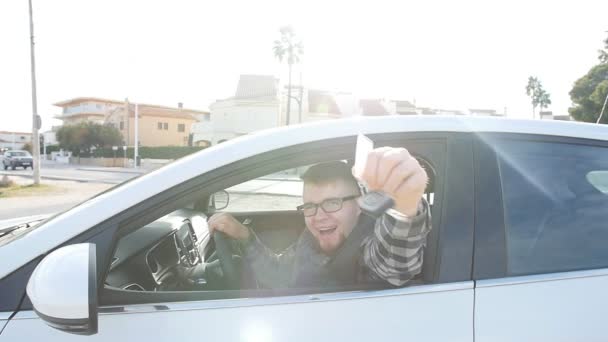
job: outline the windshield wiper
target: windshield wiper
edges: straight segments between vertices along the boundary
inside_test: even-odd
[[[18,229],[31,227],[31,223],[24,223],[26,224],[21,224],[14,226],[6,228],[0,229],[0,238]]]

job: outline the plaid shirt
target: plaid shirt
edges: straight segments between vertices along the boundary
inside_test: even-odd
[[[394,286],[402,286],[422,271],[423,252],[426,242],[426,237],[431,228],[431,220],[429,207],[427,201],[423,198],[420,203],[417,216],[410,218],[391,208],[375,222],[374,231],[372,235],[363,240],[361,257],[358,262],[366,281],[382,280]],[[263,245],[259,239],[252,232],[250,240],[242,245],[245,258],[255,273],[259,282],[266,287],[273,288],[284,288],[289,286],[292,276],[296,254],[296,250],[300,247],[302,239],[288,248],[280,254],[275,253]],[[326,264],[330,258],[321,252],[311,249],[310,261],[322,265]]]

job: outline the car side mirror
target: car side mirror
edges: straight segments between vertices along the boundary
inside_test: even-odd
[[[27,285],[27,293],[38,316],[50,326],[56,329],[73,334],[88,335],[96,334],[98,330],[96,258],[96,248],[94,244],[82,243],[67,246],[57,249],[45,257],[37,266],[31,276]]]
[[[213,210],[220,210],[224,209],[228,206],[230,197],[228,192],[224,190],[221,190],[211,195],[210,199],[209,208]]]

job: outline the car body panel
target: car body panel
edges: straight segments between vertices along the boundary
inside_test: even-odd
[[[127,312],[101,313],[99,317],[99,334],[92,336],[80,336],[70,335],[50,328],[31,312],[19,312],[8,325],[0,339],[12,340],[44,335],[46,341],[131,341],[135,340],[224,341],[302,341],[383,340],[399,340],[405,337],[418,341],[473,341],[473,281],[439,285],[429,285],[373,292],[324,294],[289,297],[226,300],[150,305],[128,306],[121,308]]]
[[[475,342],[493,341],[605,341],[608,334],[608,327],[605,323],[605,319],[608,315],[608,268],[603,270],[581,271],[477,281],[475,292]]]

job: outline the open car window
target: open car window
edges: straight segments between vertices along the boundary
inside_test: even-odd
[[[249,177],[234,176],[218,181],[216,177],[210,187],[202,187],[190,197],[209,200],[212,194],[224,190],[228,192],[227,206],[218,211],[208,207],[185,205],[130,231],[119,239],[112,257],[112,264],[104,281],[105,287],[100,301],[115,304],[157,302],[167,300],[182,300],[178,293],[184,293],[183,298],[202,299],[232,298],[245,296],[291,295],[295,290],[287,289],[279,291],[265,287],[257,281],[254,272],[247,263],[237,243],[231,241],[240,276],[239,284],[228,282],[218,256],[217,244],[209,235],[207,220],[215,213],[229,213],[254,232],[264,246],[275,253],[280,254],[295,243],[306,228],[304,217],[295,207],[302,204],[302,187],[301,174],[311,165],[332,160],[346,160],[352,163],[352,150],[346,148],[335,152],[330,151],[321,159],[309,158],[319,154],[313,153],[303,154],[302,158],[285,163],[285,157],[273,167],[267,162],[259,165],[268,171],[262,174],[252,171],[256,168],[243,166]],[[443,183],[440,179],[445,161],[426,150],[443,151],[441,140],[412,144],[410,148],[430,177],[425,196],[430,205],[429,209],[433,215],[438,215]],[[424,257],[434,263],[433,255],[437,247],[437,232],[431,232]],[[328,287],[323,289],[315,288],[303,292],[308,293],[343,291],[355,289],[365,289],[359,283],[350,287]],[[418,279],[416,284],[432,283],[435,276],[434,266],[430,265],[424,269],[426,276]],[[204,272],[193,275],[189,267],[204,267]],[[438,228],[438,218],[433,218],[434,230]],[[391,142],[389,146],[404,146]]]

